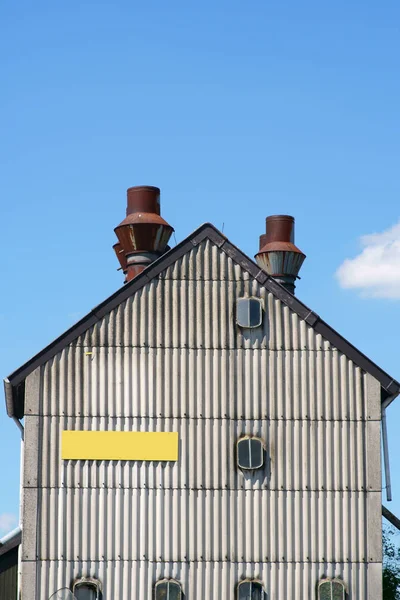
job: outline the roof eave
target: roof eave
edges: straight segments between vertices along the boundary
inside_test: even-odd
[[[0,556],[1,556],[7,553],[20,545],[21,541],[22,533],[21,527],[19,527],[0,539]]]
[[[5,377],[4,382],[4,387],[6,406],[7,415],[12,418],[15,414],[14,405],[13,391],[13,387],[9,379]]]
[[[6,407],[7,415],[11,418],[19,420],[24,417],[24,410],[25,388],[25,382],[23,379],[20,383],[13,385],[9,379],[10,378],[4,378],[4,389],[5,393]]]

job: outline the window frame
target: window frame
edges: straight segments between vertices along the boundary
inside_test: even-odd
[[[164,578],[157,581],[156,582],[154,586],[154,596],[155,600],[159,600],[157,597],[157,590],[158,586],[167,583],[168,585],[171,584],[175,585],[179,587],[179,600],[183,600],[183,591],[182,584],[177,580],[170,578]]]
[[[245,296],[237,298],[236,303],[236,324],[240,327],[244,329],[255,329],[261,326],[263,321],[263,314],[264,306],[263,301],[261,298],[253,296]],[[248,314],[249,312],[249,324],[250,322],[250,305],[251,301],[256,301],[259,306],[260,312],[259,322],[254,325],[248,324],[250,325],[243,324],[239,322],[239,303],[243,302],[246,301],[249,303]]]
[[[236,463],[239,468],[246,471],[252,471],[262,469],[265,465],[265,452],[266,450],[264,442],[261,438],[251,435],[246,435],[239,438],[236,442]],[[261,447],[261,458],[262,460],[260,466],[251,466],[247,467],[240,464],[239,455],[239,445],[247,441],[250,443],[253,441],[255,441],[259,443]],[[249,451],[250,459],[251,463],[251,454]]]
[[[68,593],[68,597],[66,596],[62,596],[68,599],[66,600],[74,600],[75,598],[73,593],[70,588],[63,587],[65,588],[60,588],[53,593],[49,598],[49,600],[57,600],[60,598],[60,594],[63,593],[67,592]]]
[[[89,588],[94,588],[96,592],[96,600],[100,600],[102,596],[102,586],[100,581],[95,578],[89,577],[82,577],[75,580],[72,587],[72,591],[75,597],[76,588],[78,588],[81,586],[85,586]]]
[[[334,584],[338,584],[341,586],[342,590],[342,599],[345,600],[347,597],[347,589],[346,585],[343,580],[342,580],[338,578],[324,578],[318,582],[318,586],[317,591],[318,600],[320,600],[320,591],[322,586],[327,584],[330,583],[331,585],[330,592],[330,596],[331,596],[329,600],[333,600],[333,586]]]
[[[247,584],[255,584],[259,586],[260,586],[261,592],[261,596],[264,600],[265,596],[265,589],[262,581],[261,581],[257,579],[250,579],[248,578],[241,581],[237,584],[237,587],[236,600],[240,600],[240,589],[242,585]],[[252,596],[253,594],[253,590],[251,590]]]

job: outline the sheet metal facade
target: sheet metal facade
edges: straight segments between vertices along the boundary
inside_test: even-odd
[[[25,582],[34,581],[36,596],[30,587],[29,600],[47,600],[51,593],[83,575],[98,577],[103,583],[104,599],[136,600],[150,599],[156,579],[171,575],[182,582],[187,600],[233,598],[236,584],[244,577],[259,577],[264,583],[269,600],[315,598],[317,581],[324,576],[342,577],[348,587],[349,600],[380,598],[381,553],[380,386],[255,281],[208,240],[183,257],[27,379],[26,447],[31,449],[25,460],[24,518],[36,533],[23,549]],[[60,461],[60,434],[63,429],[138,431],[179,431],[180,453],[177,463],[112,461]],[[247,474],[236,467],[236,440],[247,433],[261,437],[266,445],[266,468]],[[242,331],[235,323],[235,301],[244,295],[262,298],[265,312],[262,328]]]

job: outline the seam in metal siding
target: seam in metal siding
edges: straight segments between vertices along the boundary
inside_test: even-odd
[[[78,487],[168,488],[215,489],[256,489],[267,488],[271,490],[348,491],[381,490],[380,479],[368,483],[365,462],[366,430],[365,423],[358,421],[317,421],[198,419],[126,418],[86,417],[42,417],[41,424],[39,452],[47,468],[40,473],[39,487]],[[179,431],[180,439],[179,461],[175,462],[105,461],[60,461],[61,431],[67,430],[134,431]],[[266,467],[253,472],[242,472],[236,465],[236,444],[239,438],[247,434],[261,437],[266,447]],[[204,451],[198,455],[198,448]]]
[[[128,560],[178,561],[182,560],[229,561],[316,562],[322,559],[331,562],[362,562],[367,560],[366,533],[367,512],[365,492],[289,492],[213,490],[119,489],[47,489],[41,491],[42,502],[37,525],[42,533],[38,549],[40,559],[57,560],[60,555],[66,560],[118,560],[121,556]]]
[[[312,600],[316,594],[316,582],[325,577],[338,577],[344,580],[349,588],[348,600],[366,600],[367,593],[368,564],[358,563],[291,563],[278,565],[271,563],[184,562],[176,563],[143,561],[73,562],[39,562],[39,572],[40,588],[38,600],[47,600],[52,592],[64,585],[64,581],[72,581],[78,574],[85,573],[99,578],[104,584],[106,590],[113,590],[112,599],[140,600],[152,598],[154,582],[164,577],[171,577],[182,582],[184,595],[187,600],[205,599],[209,600],[232,599],[237,583],[244,578],[256,578],[261,580],[268,591],[268,600]]]
[[[50,415],[92,416],[224,418],[243,418],[345,420],[363,420],[367,418],[364,389],[366,375],[348,359],[336,351],[316,352],[305,350],[293,352],[244,349],[226,350],[139,348],[68,348],[42,368],[43,384],[41,414]]]

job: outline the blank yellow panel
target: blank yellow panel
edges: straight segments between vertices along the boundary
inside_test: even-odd
[[[83,460],[127,460],[150,461],[178,461],[178,446],[179,438],[177,432],[128,432],[106,431],[68,431],[62,431],[62,459]]]

